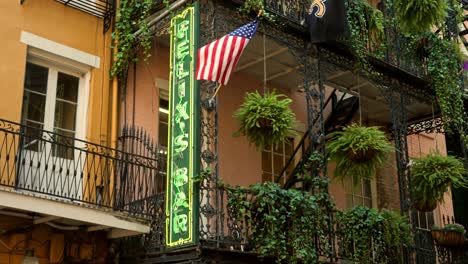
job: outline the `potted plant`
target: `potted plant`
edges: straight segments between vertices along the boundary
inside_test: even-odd
[[[456,188],[463,187],[468,187],[468,182],[464,177],[466,172],[465,171],[464,164],[456,158],[451,156],[444,156],[437,152],[418,159],[414,159],[414,163],[411,172],[411,179],[414,207],[420,211],[426,212],[434,210],[437,206],[437,202],[442,202],[445,194],[451,186]]]
[[[465,229],[462,225],[458,224],[449,224],[442,227],[434,226],[431,231],[431,234],[436,243],[442,246],[451,247],[459,247],[464,245],[465,241]]]
[[[351,176],[356,184],[360,178],[372,179],[375,176],[377,168],[383,165],[387,157],[387,154],[393,150],[384,133],[377,127],[364,127],[354,124],[340,130],[330,134],[331,140],[328,145],[327,148],[330,155],[330,159],[336,162],[335,177],[342,179]]]
[[[447,0],[395,0],[394,4],[397,20],[400,27],[404,32],[411,33],[423,33],[431,30],[431,27],[439,25],[443,23],[447,15]]]
[[[261,149],[268,145],[276,145],[287,140],[294,133],[293,128],[295,121],[295,115],[289,107],[292,101],[284,95],[278,94],[274,92],[268,92],[261,96],[257,91],[246,94],[244,102],[234,115],[240,124],[240,129],[234,134],[247,136],[250,143]]]

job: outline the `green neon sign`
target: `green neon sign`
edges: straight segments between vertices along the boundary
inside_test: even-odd
[[[169,105],[170,112],[169,127],[169,141],[167,175],[166,208],[166,244],[169,248],[196,244],[197,224],[198,192],[197,187],[193,180],[198,173],[199,154],[198,141],[199,134],[198,101],[198,88],[195,79],[196,56],[198,48],[198,2],[171,18],[170,92]]]

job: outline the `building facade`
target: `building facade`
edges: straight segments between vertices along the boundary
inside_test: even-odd
[[[0,263],[104,263],[113,262],[112,239],[146,233],[150,230],[150,220],[146,205],[130,207],[130,204],[153,195],[148,180],[157,176],[156,162],[147,158],[136,159],[136,155],[124,154],[118,150],[118,139],[111,140],[112,114],[112,103],[117,106],[117,100],[112,101],[112,84],[109,74],[111,62],[111,25],[114,7],[112,1],[3,1],[0,5],[2,25],[0,29],[3,41],[1,52],[3,58],[0,69],[2,81],[0,140],[1,171],[0,176]],[[136,176],[134,169],[146,167],[145,176]],[[121,163],[124,157],[131,163]]]
[[[193,65],[183,69],[190,83],[190,111],[191,150],[187,166],[193,174],[188,181],[173,181],[174,140],[170,122],[175,122],[174,96],[181,100],[187,95],[174,92],[179,75],[175,74],[177,48],[174,27],[179,24],[192,26],[190,48],[207,44],[252,20],[253,16],[239,14],[238,7],[245,1],[154,1],[151,14],[146,19],[152,38],[147,61],[141,49],[135,47],[126,74],[118,79],[110,76],[117,42],[111,36],[122,1],[98,0],[20,0],[0,2],[0,33],[4,38],[1,50],[0,76],[3,81],[0,110],[0,263],[274,263],[274,257],[261,257],[254,249],[249,227],[230,204],[231,188],[275,181],[285,188],[306,189],[304,179],[308,177],[331,179],[319,192],[328,193],[337,209],[345,211],[357,206],[398,211],[407,216],[412,228],[413,246],[404,253],[405,263],[446,263],[432,240],[430,230],[433,225],[455,222],[451,191],[433,212],[417,212],[413,207],[410,190],[411,160],[436,151],[447,154],[446,142],[439,111],[434,105],[435,93],[427,76],[427,63],[406,56],[408,40],[397,32],[385,32],[386,45],[381,57],[366,56],[363,68],[356,69],[361,62],[349,48],[349,43],[336,42],[311,46],[305,22],[306,3],[299,0],[284,1],[264,0],[265,11],[276,16],[274,21],[261,20],[256,36],[249,43],[228,84],[214,97],[217,84],[192,79]],[[302,169],[311,152],[326,156],[327,135],[351,123],[381,127],[395,149],[373,180],[334,180],[335,163],[326,161],[306,170]],[[247,92],[265,93],[275,91],[292,99],[291,108],[298,119],[289,140],[279,145],[256,149],[245,137],[234,135],[239,125],[233,115],[242,103]],[[340,239],[334,230],[327,234],[332,250],[325,252],[317,242],[318,260],[329,263],[342,263],[346,257],[340,251]],[[384,2],[368,1],[387,15]],[[369,42],[366,46],[369,55],[373,48]],[[190,216],[186,219],[181,217],[182,212]]]

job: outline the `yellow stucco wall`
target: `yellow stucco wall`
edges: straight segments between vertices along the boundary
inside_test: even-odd
[[[103,35],[104,20],[52,0],[27,0],[21,5],[19,0],[0,0],[0,6],[0,95],[0,118],[15,122],[20,122],[24,87],[24,79],[28,50],[28,46],[20,41],[22,32],[27,32],[40,37],[95,56],[99,57],[100,61],[99,68],[91,68],[89,74],[89,97],[85,98],[87,102],[85,140],[105,145],[110,143],[109,133],[110,121],[109,71],[111,58],[111,43],[110,30]],[[53,244],[54,239],[52,232],[42,226],[31,236],[36,241],[51,241],[44,245],[50,245],[50,251],[43,252],[38,248],[36,253],[42,263],[57,262],[61,259],[54,260],[53,255],[62,256],[64,245],[63,241]],[[23,257],[23,251],[9,248],[4,245],[0,249],[0,263],[20,263]],[[15,239],[21,239],[20,235],[14,232],[9,236],[0,236],[1,240],[11,247],[16,245]],[[0,215],[0,229],[6,225],[12,219]],[[14,175],[0,175],[0,181],[8,177],[9,181],[3,183],[13,185]],[[18,249],[24,248],[23,244],[18,244]],[[13,158],[9,161],[0,161],[14,163]],[[13,223],[20,224],[17,218]]]
[[[103,20],[52,0],[27,0],[21,5],[19,0],[0,1],[0,34],[1,38],[0,59],[0,118],[19,122],[21,117],[23,86],[27,56],[27,45],[20,42],[21,31],[24,31],[96,56],[100,57],[100,68],[91,70],[90,90],[87,122],[87,139],[100,143],[100,138],[106,138],[108,128],[109,96],[109,72],[111,39],[109,30],[104,36],[103,31]]]

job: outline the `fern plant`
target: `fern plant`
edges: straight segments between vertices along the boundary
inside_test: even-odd
[[[444,23],[447,13],[447,0],[395,0],[394,5],[398,23],[403,32],[410,33],[421,33],[430,31],[432,26],[438,26]]]
[[[341,130],[330,134],[331,140],[327,147],[331,160],[336,161],[335,177],[342,180],[348,177],[352,177],[355,183],[358,183],[360,178],[370,179],[375,176],[377,168],[383,165],[387,157],[387,154],[393,150],[393,148],[382,131],[377,127],[364,127],[354,124]]]
[[[437,202],[443,201],[444,195],[449,189],[449,187],[459,188],[461,187],[468,188],[468,181],[465,177],[466,173],[463,162],[452,156],[443,156],[437,152],[418,159],[414,159],[414,164],[411,171],[412,181],[412,190],[415,208],[421,211],[433,211],[437,205]]]
[[[288,137],[294,134],[293,127],[295,123],[295,115],[289,107],[292,101],[284,95],[278,94],[274,92],[266,93],[262,96],[256,91],[253,93],[247,93],[244,102],[234,115],[240,124],[240,128],[234,135],[243,135],[247,137],[250,143],[255,145],[258,149],[262,149],[268,145],[276,145],[287,140]]]

